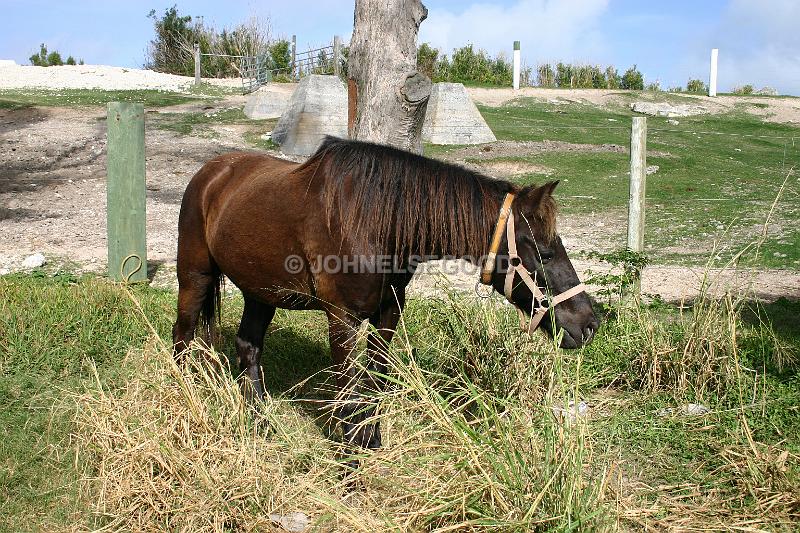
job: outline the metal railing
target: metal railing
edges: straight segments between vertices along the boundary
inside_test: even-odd
[[[301,52],[296,52],[296,36],[292,36],[291,47],[291,63],[289,67],[279,68],[271,68],[272,62],[269,54],[265,53],[254,56],[245,56],[240,58],[240,71],[242,82],[242,88],[244,95],[252,92],[281,75],[286,77],[293,81],[297,81],[304,76],[311,74],[324,74],[341,75],[341,42],[338,36],[334,37],[333,44]]]

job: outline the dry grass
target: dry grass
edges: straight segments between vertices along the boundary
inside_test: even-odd
[[[393,385],[382,397],[383,450],[364,455],[360,469],[343,478],[345,449],[325,436],[323,429],[295,402],[271,397],[265,402],[260,416],[253,417],[229,371],[220,371],[218,354],[199,346],[186,368],[176,367],[168,350],[154,342],[142,352],[131,352],[125,361],[133,377],[119,389],[105,390],[100,382],[80,397],[75,436],[78,452],[87,466],[82,484],[98,527],[111,530],[190,530],[194,531],[257,530],[273,528],[268,515],[299,511],[311,516],[316,531],[523,531],[574,528],[591,531],[605,526],[607,514],[603,496],[608,478],[605,468],[597,466],[586,436],[585,424],[563,424],[547,406],[561,399],[561,379],[556,369],[542,376],[548,383],[543,405],[527,406],[498,397],[475,384],[466,372],[448,376],[421,368],[414,360],[406,335],[398,333],[402,340],[392,353],[390,379]]]

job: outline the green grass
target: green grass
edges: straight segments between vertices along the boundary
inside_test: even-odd
[[[648,254],[657,261],[685,264],[706,264],[715,240],[745,245],[757,236],[790,168],[800,169],[800,145],[792,140],[800,137],[800,128],[764,121],[737,108],[732,113],[681,118],[678,125],[668,124],[666,118],[648,117],[648,165],[659,165],[658,172],[648,177],[646,242]],[[602,108],[574,103],[557,105],[532,99],[518,99],[500,108],[480,107],[481,112],[499,140],[526,141],[550,140],[598,145],[613,144],[625,147],[629,145],[631,111],[623,107]],[[591,211],[624,213],[627,207],[629,160],[627,154],[578,151],[551,152],[512,158],[554,168],[553,178],[563,180],[558,191],[565,213],[579,215]],[[800,267],[800,206],[795,200],[799,191],[795,174],[788,182],[772,221],[773,225],[756,261],[759,266],[796,269]],[[521,183],[542,182],[542,175],[531,175],[518,178]],[[624,245],[624,227],[619,227],[618,245]],[[736,247],[722,255],[721,261],[738,251]],[[682,97],[665,93],[673,100]],[[449,148],[441,147],[438,153],[446,152]]]
[[[242,108],[229,108],[204,112],[162,113],[151,117],[151,123],[157,128],[174,132],[184,135],[190,135],[210,137],[218,136],[211,126],[218,125],[234,125],[247,126],[248,130],[243,135],[247,142],[258,148],[268,148],[276,146],[269,141],[265,141],[259,137],[263,132],[271,130],[278,121],[274,119],[258,120],[249,119],[245,116]]]
[[[110,91],[95,89],[60,89],[56,90],[40,89],[0,89],[0,109],[17,109],[38,106],[50,107],[95,106],[103,106],[112,101],[118,101],[142,103],[147,107],[165,107],[184,103],[195,100],[197,96],[154,90],[138,90]]]
[[[736,325],[737,356],[744,367],[758,370],[758,379],[713,377],[719,386],[681,391],[666,376],[647,386],[641,379],[645,354],[682,353],[694,315],[664,306],[640,315],[626,313],[608,316],[594,343],[582,350],[559,355],[538,335],[530,345],[515,329],[515,316],[507,309],[481,308],[455,297],[409,301],[402,327],[414,349],[413,363],[428,375],[435,376],[439,394],[461,390],[463,382],[481,392],[474,415],[493,417],[491,409],[528,410],[556,394],[576,394],[589,402],[593,413],[585,432],[594,452],[574,452],[596,465],[618,463],[632,479],[642,480],[648,488],[628,486],[626,494],[640,505],[663,509],[661,519],[687,510],[672,506],[683,490],[725,496],[727,503],[714,500],[717,511],[742,516],[759,516],[762,500],[748,494],[748,483],[785,494],[785,484],[798,482],[798,464],[792,460],[768,481],[758,476],[782,450],[800,454],[800,383],[795,363],[776,367],[776,345],[800,354],[800,302],[782,300],[766,306],[748,305]],[[104,388],[110,391],[140,379],[123,360],[153,343],[152,326],[161,338],[169,340],[175,302],[174,292],[139,286],[130,289],[142,312],[122,287],[101,279],[60,274],[55,277],[12,275],[0,279],[0,529],[30,531],[91,524],[78,487],[85,454],[77,456],[69,438],[77,408],[72,396],[94,386],[95,367]],[[320,312],[278,312],[267,338],[264,363],[267,388],[274,397],[319,398],[318,387],[328,379],[319,372],[329,366],[326,320]],[[505,433],[494,435],[502,421],[479,418],[467,439],[483,451],[497,445],[497,453],[508,453]],[[225,297],[220,349],[230,357],[235,351],[233,342],[242,306],[239,295]],[[712,347],[717,358],[734,357],[724,331],[710,322],[715,338],[709,346],[694,344],[700,362]],[[687,401],[705,402],[714,412],[700,418],[658,413],[663,408],[679,409]],[[523,481],[502,470],[502,462],[496,465],[499,483],[510,488]],[[401,408],[395,428],[419,428],[421,420],[405,418]],[[594,509],[577,492],[574,511],[580,516]],[[471,503],[476,513],[493,513],[478,500]],[[314,407],[291,416],[317,418]],[[699,496],[687,500],[702,511],[705,501]],[[739,409],[751,401],[753,385],[757,386],[757,404]],[[430,523],[449,523],[446,516],[433,514]],[[690,380],[701,378],[687,366]],[[730,366],[720,366],[715,372],[730,372]],[[750,465],[745,475],[736,469]],[[761,455],[749,454],[754,445]],[[554,375],[564,382],[553,385]]]

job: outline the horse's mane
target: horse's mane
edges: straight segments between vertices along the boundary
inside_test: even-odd
[[[487,252],[489,236],[493,230],[504,194],[517,191],[510,182],[492,178],[456,165],[435,160],[383,145],[326,137],[316,152],[302,167],[313,173],[315,179],[321,175],[326,176],[321,191],[329,228],[335,220],[341,227],[341,234],[351,240],[356,247],[365,252],[403,255],[407,253],[481,256]],[[552,213],[552,224],[554,228],[555,209]]]

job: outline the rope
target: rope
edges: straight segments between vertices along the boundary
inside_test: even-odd
[[[120,277],[126,285],[130,283],[130,278],[142,269],[144,263],[141,257],[137,254],[130,254],[124,258],[120,266]],[[127,274],[124,274],[125,266],[129,259],[133,259],[134,258],[138,260],[138,265],[132,271]]]

